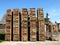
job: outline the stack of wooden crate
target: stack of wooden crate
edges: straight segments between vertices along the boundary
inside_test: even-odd
[[[28,10],[25,8],[22,9],[22,15],[19,9],[13,9],[13,11],[9,10],[11,9],[7,10],[6,23],[6,27],[5,36],[5,40],[9,40],[18,41],[22,40],[23,41],[29,41],[27,40],[32,41],[37,41],[38,40],[40,41],[43,40],[41,41],[45,40],[45,28],[44,30],[45,26],[44,21],[43,9],[42,8],[38,8],[37,15],[38,15],[36,19],[36,15],[35,12],[36,14],[35,8],[30,8],[30,14],[28,16]],[[38,20],[37,21],[37,19],[38,19]],[[37,40],[37,38],[38,38],[38,39]]]
[[[22,23],[21,27],[22,31],[21,29],[22,38],[21,36],[22,41],[28,41],[28,10],[25,8],[23,8],[22,11],[22,16],[21,14],[22,18]]]
[[[58,32],[58,28],[57,24],[53,24],[53,32]]]
[[[49,32],[53,32],[51,33],[55,32],[58,32],[58,28],[57,24],[49,24]]]
[[[14,9],[13,12],[13,41],[19,41],[20,39],[20,10],[18,9]]]
[[[45,28],[44,21],[44,17],[43,12],[43,8],[38,8],[37,14],[38,14],[37,18],[38,16],[38,24],[39,36],[39,41],[44,41],[45,39],[45,31],[44,26]]]
[[[59,36],[58,33],[58,29],[57,24],[52,24],[48,27],[50,27],[51,37],[50,37],[52,40],[53,42],[54,40],[57,41]]]
[[[10,41],[11,40],[11,36],[12,26],[12,12],[9,8],[7,11],[6,18],[6,25],[5,36],[5,40]]]
[[[36,28],[37,30],[36,23],[36,19],[35,8],[30,8],[30,41],[36,41],[37,39],[36,32],[37,34]]]

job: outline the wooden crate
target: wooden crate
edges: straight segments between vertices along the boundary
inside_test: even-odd
[[[7,24],[6,26],[11,24],[13,23],[6,21],[6,25]]]
[[[21,28],[28,28],[28,25],[24,24],[22,24]]]
[[[37,12],[38,16],[38,20],[44,20],[43,8],[38,8]]]
[[[33,17],[35,17],[36,19],[35,8],[30,8],[30,18]]]
[[[27,10],[26,12],[22,12],[22,15],[27,15],[28,14]]]
[[[59,40],[59,36],[54,34],[53,33],[51,37],[52,41],[58,41]]]
[[[20,35],[18,34],[13,34],[13,41],[19,41],[20,39]]]
[[[28,36],[24,35],[22,37],[22,41],[28,41]]]
[[[43,11],[43,8],[38,8],[37,10],[39,11]]]
[[[46,37],[45,39],[45,34],[39,34],[39,41],[45,41]]]
[[[36,28],[37,26],[37,22],[35,21],[30,21],[30,27],[32,27]]]
[[[10,34],[12,30],[12,26],[11,22],[9,23],[8,21],[6,24],[6,29],[5,33],[8,34],[6,33]]]
[[[35,8],[29,8],[31,9],[29,10],[34,12],[35,10]]]
[[[29,29],[27,28],[21,28],[22,31],[27,31]]]
[[[45,34],[45,31],[44,30],[40,30],[39,33],[40,34]]]
[[[30,11],[30,15],[35,15],[36,14],[35,11]]]
[[[30,20],[36,20],[36,17],[32,17],[34,16],[30,17]]]
[[[5,34],[5,40],[7,41],[11,41],[11,35],[9,34]]]
[[[27,11],[27,8],[22,8],[22,12]]]
[[[37,28],[35,28],[31,27],[30,30],[30,32],[36,32],[37,30]]]
[[[6,28],[5,34],[11,34],[11,29],[8,29]]]
[[[14,20],[19,20],[19,16],[15,16],[14,14],[13,19]]]
[[[23,21],[21,25],[21,27],[27,27],[28,29],[28,22],[27,21],[25,22]]]
[[[7,15],[12,15],[12,13],[11,9],[8,9],[7,11]]]
[[[22,32],[20,33],[27,33],[28,35],[28,28],[22,28]]]
[[[24,18],[23,16],[22,21],[27,21],[29,19],[25,17]]]
[[[36,28],[30,27],[30,41],[36,41],[37,36],[36,38],[37,34],[37,30],[36,29],[38,28],[34,27]]]
[[[21,12],[20,11],[19,9],[13,9],[13,15],[17,15]]]
[[[10,20],[11,22],[12,16],[7,14],[6,19],[7,20],[5,21]]]
[[[13,30],[13,34],[20,34],[20,32],[19,27],[14,27]]]
[[[25,27],[23,27],[21,31],[22,36],[21,34],[22,37],[22,41],[27,41],[28,39],[28,27],[23,28]],[[26,39],[25,40],[25,38],[26,38]]]
[[[53,32],[58,32],[58,28],[57,24],[53,24]]]
[[[30,35],[30,41],[37,41],[37,39],[36,35]]]
[[[36,17],[34,13],[33,15],[31,12],[30,17]]]
[[[45,19],[42,17],[38,17],[39,22],[40,21]]]
[[[26,15],[22,15],[22,21],[26,20],[27,22],[28,20],[28,16]]]
[[[50,24],[49,27],[49,32],[53,32],[53,25]]]
[[[25,8],[23,8],[22,11],[22,15],[27,15],[28,14],[28,10]]]

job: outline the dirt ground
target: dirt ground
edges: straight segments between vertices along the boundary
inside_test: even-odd
[[[60,41],[47,41],[35,42],[24,42],[16,41],[18,42],[14,41],[16,42],[12,41],[14,42],[10,41],[11,42],[4,41],[6,42],[1,42],[0,45],[60,45]]]

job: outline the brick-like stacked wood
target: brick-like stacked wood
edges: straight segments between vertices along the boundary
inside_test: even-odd
[[[19,41],[20,39],[20,10],[18,9],[14,9],[13,12],[13,40],[15,41]]]
[[[25,8],[23,8],[22,11],[22,16],[21,14],[22,18],[22,22],[21,29],[22,27],[21,34],[22,34],[21,37],[22,35],[21,40],[24,41],[28,41],[28,10]]]
[[[12,28],[12,12],[9,8],[7,11],[6,18],[6,25],[5,36],[5,40],[10,41],[11,40]]]
[[[35,8],[30,8],[30,41],[36,41],[37,36],[36,38],[37,33],[36,35],[37,32],[36,29],[37,29],[36,24],[36,19]]]
[[[45,40],[45,29],[44,28],[45,25],[44,25],[44,15],[43,15],[43,9],[39,8],[37,12],[38,12],[38,15],[36,19],[36,11],[35,11],[36,9],[35,8],[30,8],[30,14],[28,15],[28,10],[25,8],[22,9],[22,14],[20,14],[21,13],[19,9],[15,9],[12,12],[11,10],[7,10],[7,16],[6,16],[6,31],[5,31],[5,40],[13,40],[13,41],[28,41],[29,39],[30,41],[37,41],[37,37],[38,39],[40,41],[40,40]],[[39,33],[37,34],[37,32]],[[30,17],[28,18],[28,17]],[[37,23],[37,22],[39,22]],[[39,35],[37,36],[37,35]],[[37,19],[38,19],[38,20]],[[38,27],[38,28],[37,28]],[[39,38],[38,37],[39,37]]]
[[[38,19],[38,24],[39,36],[39,41],[44,41],[45,39],[45,31],[44,27],[45,29],[44,18],[43,8],[38,8],[37,12],[38,16],[37,15]]]

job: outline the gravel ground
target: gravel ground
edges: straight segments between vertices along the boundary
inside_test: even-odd
[[[35,42],[26,42],[14,41],[16,42],[12,41],[9,42],[7,41],[3,42],[1,42],[0,45],[60,45],[60,41],[47,41]]]

